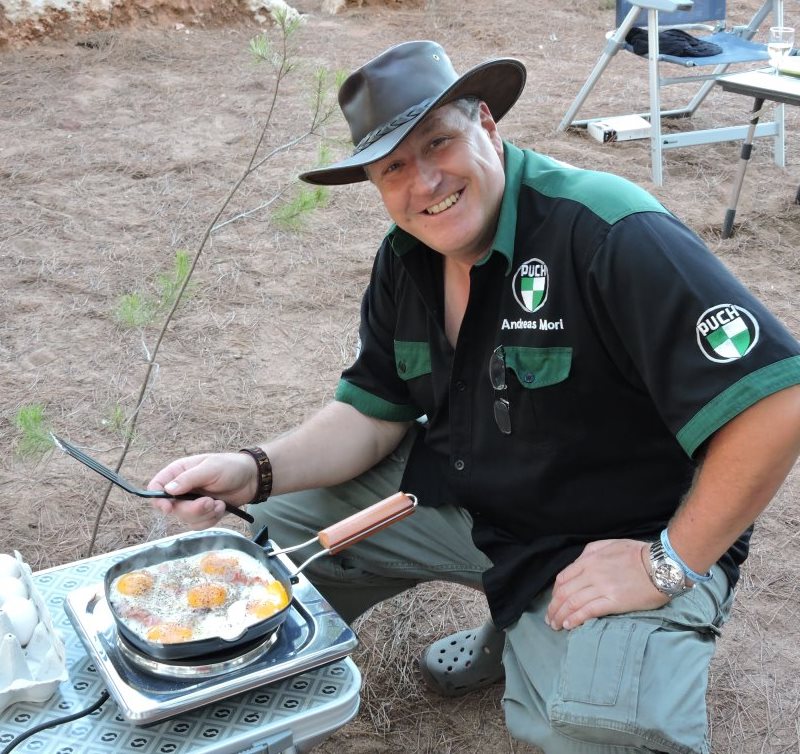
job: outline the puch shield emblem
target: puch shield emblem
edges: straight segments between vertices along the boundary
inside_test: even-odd
[[[719,363],[726,363],[742,358],[754,348],[759,338],[759,324],[750,312],[743,308],[732,304],[721,304],[705,310],[698,320],[696,325],[697,341],[701,351],[709,360]]]
[[[515,274],[512,283],[515,298],[522,309],[530,313],[537,312],[546,302],[549,290],[549,272],[546,264],[538,258],[533,258],[520,265]]]

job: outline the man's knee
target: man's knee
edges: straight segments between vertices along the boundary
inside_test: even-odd
[[[683,626],[671,625],[659,620],[615,616],[589,622],[565,634],[562,654],[553,679],[537,678],[537,647],[520,645],[519,636],[512,637],[507,657],[506,720],[512,735],[542,746],[546,752],[577,754],[660,751],[675,754],[695,754],[708,752],[705,696],[708,665],[714,650],[714,635]]]

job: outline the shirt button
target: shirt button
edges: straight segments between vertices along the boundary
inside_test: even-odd
[[[407,367],[406,362],[402,361],[401,360],[398,364],[398,368],[401,373],[405,373],[407,369]]]
[[[528,383],[532,383],[535,379],[535,375],[533,373],[527,372],[524,376],[524,382]]]
[[[461,392],[465,391],[467,386],[465,382],[461,380],[458,380],[455,384],[457,390]]]
[[[454,468],[458,471],[463,471],[465,467],[465,462],[461,459],[457,459],[454,463]]]

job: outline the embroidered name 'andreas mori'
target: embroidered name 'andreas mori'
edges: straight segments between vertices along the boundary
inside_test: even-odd
[[[504,319],[501,326],[501,330],[513,330],[517,329],[534,330],[565,330],[563,318],[556,320],[550,320],[543,317],[538,320],[530,320],[524,319],[512,320]]]

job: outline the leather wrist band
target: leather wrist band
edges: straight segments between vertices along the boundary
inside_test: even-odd
[[[667,529],[666,528],[661,532],[660,539],[661,544],[666,555],[676,562],[683,571],[686,577],[695,583],[702,582],[706,582],[711,580],[713,576],[711,570],[706,574],[700,574],[692,570],[676,553],[670,542]]]
[[[256,493],[253,499],[249,504],[254,504],[265,502],[271,494],[273,482],[273,476],[271,463],[269,458],[262,448],[258,447],[241,448],[239,452],[249,454],[255,461],[257,466],[258,478]]]

